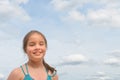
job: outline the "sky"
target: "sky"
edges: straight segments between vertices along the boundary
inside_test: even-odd
[[[59,77],[59,80],[119,80],[120,78],[120,36],[120,0],[0,0],[0,56],[0,80],[6,80],[9,74],[14,68],[18,67],[26,62],[27,62],[27,57],[24,53],[22,49],[22,40],[26,33],[32,30],[37,30],[41,32],[46,36],[48,43],[48,49],[45,58],[46,62],[48,63],[57,69]]]

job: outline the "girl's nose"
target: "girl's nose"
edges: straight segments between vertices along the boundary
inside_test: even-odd
[[[36,49],[40,49],[40,45],[36,45],[35,47]]]

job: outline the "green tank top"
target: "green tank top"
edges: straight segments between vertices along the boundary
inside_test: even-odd
[[[22,71],[24,74],[25,75],[24,80],[34,80],[30,75],[28,71],[28,68],[26,63],[25,65],[27,73],[25,73],[23,68],[24,67],[20,66],[22,70]],[[52,80],[52,76],[54,75],[49,75],[46,69],[47,75],[47,80]],[[54,76],[56,73],[55,71]]]

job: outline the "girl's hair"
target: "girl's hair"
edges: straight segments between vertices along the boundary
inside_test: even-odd
[[[28,32],[25,36],[23,40],[23,49],[26,54],[26,48],[29,38],[32,34],[36,33],[42,36],[45,42],[46,49],[47,47],[47,41],[45,37],[41,32],[35,30],[31,30],[33,31]],[[53,73],[55,70],[56,72],[55,68],[52,67],[46,63],[44,59],[43,58],[43,63],[46,69],[51,71]]]

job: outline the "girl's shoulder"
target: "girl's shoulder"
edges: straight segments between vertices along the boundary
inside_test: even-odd
[[[7,80],[21,80],[22,76],[23,77],[25,76],[23,75],[20,67],[13,69],[9,75]]]

